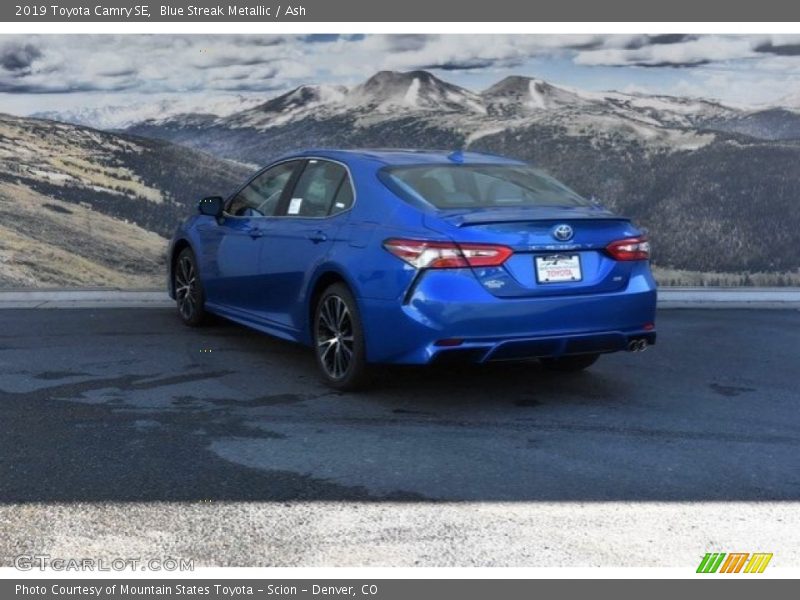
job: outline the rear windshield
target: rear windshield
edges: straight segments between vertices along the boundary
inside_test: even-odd
[[[561,206],[586,206],[589,202],[561,183],[537,169],[523,165],[422,165],[418,166],[394,167],[386,169],[380,174],[384,182],[410,200],[423,200],[440,209],[454,209],[500,207]]]

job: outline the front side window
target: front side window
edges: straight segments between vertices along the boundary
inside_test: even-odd
[[[277,165],[256,176],[250,183],[237,193],[231,202],[227,210],[229,215],[242,217],[259,217],[274,216],[283,192],[291,177],[298,163],[296,160]]]
[[[347,209],[352,203],[352,190],[346,168],[339,164],[323,160],[311,159],[307,164],[298,180],[293,192],[286,211],[287,216],[316,217],[325,217]]]
[[[422,165],[417,166],[389,168],[381,173],[382,179],[391,187],[406,197],[419,198],[439,209],[457,209],[507,207],[551,206],[584,206],[590,203],[560,182],[541,171],[524,165]]]

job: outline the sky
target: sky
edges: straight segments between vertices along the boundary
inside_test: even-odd
[[[266,99],[304,83],[357,84],[380,70],[425,69],[446,80],[479,92],[509,74],[538,77],[560,85],[593,91],[612,90],[710,98],[735,106],[800,105],[800,35],[491,35],[325,35],[302,36],[212,35],[106,35],[20,36],[0,35],[0,112],[25,115],[37,112],[134,105],[162,100],[212,106],[233,98]]]

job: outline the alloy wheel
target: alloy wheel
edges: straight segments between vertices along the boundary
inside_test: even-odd
[[[180,258],[176,272],[175,281],[175,291],[179,312],[184,319],[189,320],[193,317],[197,309],[197,280],[195,268],[193,262],[189,256],[184,255]]]
[[[336,295],[329,295],[323,302],[319,310],[316,327],[316,334],[317,350],[322,365],[328,376],[334,379],[342,379],[347,373],[354,357],[354,339],[352,318],[349,310],[344,300]]]

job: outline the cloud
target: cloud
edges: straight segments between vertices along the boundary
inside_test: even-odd
[[[710,64],[711,60],[699,59],[682,62],[665,60],[660,62],[631,62],[626,66],[635,66],[647,68],[691,68]]]
[[[740,56],[765,56],[763,48],[784,48],[791,42],[767,37],[752,39],[741,36],[694,36],[679,34],[645,35],[353,35],[319,34],[298,36],[274,35],[192,35],[28,36],[20,38],[9,37],[0,50],[0,90],[19,93],[53,93],[57,91],[124,91],[134,88],[144,93],[170,93],[191,90],[269,91],[311,81],[355,83],[382,69],[408,70],[425,69],[447,72],[494,72],[518,68],[532,60],[562,59],[584,66],[693,67]]]
[[[624,48],[604,48],[579,53],[575,58],[576,64],[591,66],[637,66],[660,67],[687,67],[703,65],[711,63],[748,58],[757,55],[752,47],[753,40],[745,36],[707,36],[699,37],[671,35],[667,36],[649,36],[629,42]]]
[[[144,93],[175,92],[206,89],[255,90],[271,91],[280,86],[274,81],[281,69],[275,63],[297,53],[289,47],[289,40],[296,47],[304,45],[286,36],[160,36],[154,35],[106,36],[88,35],[84,36],[27,36],[25,42],[9,36],[0,51],[0,91],[8,93],[39,94],[101,92],[119,92],[135,89]]]
[[[770,41],[760,44],[755,47],[755,51],[761,53],[767,53],[782,56],[796,56],[800,55],[800,43],[776,44]]]
[[[417,68],[425,70],[432,70],[455,71],[468,70],[485,69],[496,65],[496,61],[489,60],[487,59],[483,60],[475,58],[477,59],[461,61],[453,61],[421,65]]]
[[[425,67],[436,68],[440,65],[454,66],[463,65],[467,68],[476,68],[472,65],[481,65],[485,68],[518,64],[533,57],[572,52],[575,47],[593,48],[603,43],[601,36],[571,35],[554,36],[540,35],[438,35],[398,36],[392,35],[372,36],[364,41],[365,56],[370,56],[371,51],[390,68],[412,69]]]
[[[432,41],[438,38],[438,36],[434,36],[422,34],[399,34],[397,35],[386,36],[385,41],[388,50],[394,52],[401,52],[418,51],[423,49]]]
[[[627,66],[649,85],[697,72],[703,76],[691,82],[694,89],[715,93],[710,85],[703,87],[713,70],[731,69],[731,79],[745,80],[753,70],[778,83],[800,70],[800,36],[776,35],[691,35],[674,33],[619,35],[582,34],[576,35],[417,35],[347,35],[329,34],[297,35],[71,35],[0,36],[0,91],[9,94],[136,94],[149,95],[195,93],[222,94],[228,92],[268,95],[304,83],[358,83],[380,70],[431,70],[447,74],[453,81],[481,85],[509,74],[538,75],[537,68],[554,66],[573,75],[591,73],[600,86],[608,68],[624,73]]]
[[[137,74],[137,70],[130,68],[123,68],[116,69],[110,69],[103,71],[98,72],[98,75],[105,77],[109,77],[113,78],[118,77],[129,77]]]
[[[661,34],[657,35],[647,35],[637,36],[629,41],[625,46],[625,49],[634,50],[651,45],[659,45],[678,44],[684,42],[697,40],[697,36],[685,34]]]
[[[22,44],[10,43],[0,49],[0,67],[5,70],[18,74],[30,69],[33,62],[42,56],[41,50],[33,44]]]
[[[717,61],[755,55],[752,46],[753,40],[744,36],[703,36],[676,33],[652,35],[489,35],[371,36],[364,43],[363,54],[368,60],[373,56],[382,63],[378,68],[413,69],[420,68],[456,71],[492,70],[514,68],[534,59],[548,60],[561,58],[584,66],[640,66],[656,68],[673,67],[695,67]]]
[[[577,53],[574,59],[576,64],[591,66],[635,66],[659,68],[681,68],[728,63],[735,61],[759,60],[772,56],[800,56],[800,35],[708,35],[662,34],[634,36],[625,44],[619,47],[607,42],[599,47],[586,49]]]
[[[260,35],[245,34],[234,36],[226,36],[235,44],[241,46],[254,46],[269,47],[282,45],[286,43],[291,39],[289,36],[271,35]],[[315,36],[305,36],[307,42],[309,38],[316,38],[320,40],[328,37],[327,33]],[[335,33],[331,37],[338,37]]]
[[[303,36],[302,41],[308,43],[328,43],[336,41],[340,38],[339,34],[313,34],[309,35]]]

